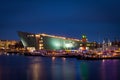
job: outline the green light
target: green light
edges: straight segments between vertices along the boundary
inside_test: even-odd
[[[74,48],[78,47],[77,42],[71,40],[67,40],[56,38],[46,38],[45,42],[46,41],[47,41],[45,45],[44,45],[47,49],[54,50],[61,50],[72,49],[76,49]],[[44,39],[45,39],[45,38],[44,37]]]
[[[85,38],[85,36],[82,37]]]
[[[58,42],[54,42],[54,46],[59,47],[62,45]]]
[[[70,41],[66,42],[64,42],[64,47],[66,48],[70,48],[74,47],[74,43]]]
[[[58,39],[51,39],[51,47],[54,49],[60,49],[62,45],[60,40]]]
[[[72,44],[68,43],[69,44],[65,44],[66,49],[67,48],[71,48],[72,46]]]
[[[86,36],[84,35],[82,35],[82,38],[86,38]]]
[[[28,46],[27,45],[26,41],[22,38],[21,39],[22,44],[23,42],[24,47]]]

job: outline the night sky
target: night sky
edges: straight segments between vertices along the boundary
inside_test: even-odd
[[[36,33],[45,33],[53,35],[63,36],[75,38],[79,38],[80,39],[82,34],[86,34],[88,38],[89,41],[100,41],[104,38],[108,38],[112,39],[116,37],[120,38],[120,0],[72,0],[74,1],[68,0],[43,0],[29,0],[31,1],[27,0],[1,0],[0,3],[0,39],[17,40],[19,40],[19,38],[17,34],[17,31],[22,31]]]

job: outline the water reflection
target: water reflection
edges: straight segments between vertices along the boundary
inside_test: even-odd
[[[61,70],[59,65],[61,65],[56,62],[57,58],[56,60],[55,57],[52,57],[51,72],[52,76],[52,80],[62,80],[61,77]]]
[[[59,58],[51,57],[53,58],[47,57],[36,57],[14,56],[10,57],[3,56],[5,57],[0,57],[0,80],[119,80],[120,78],[119,73],[120,75],[120,60],[105,60],[91,61],[79,60],[72,58]]]
[[[107,61],[103,60],[102,59],[101,70],[101,77],[102,79],[100,80],[106,80],[106,74],[105,76],[106,72],[105,69],[106,71],[105,66],[105,62]]]
[[[66,58],[62,58],[62,72],[63,80],[75,80],[76,73],[75,72],[75,66],[76,66],[74,62],[75,61],[68,62],[67,63]]]
[[[52,62],[54,62],[56,57],[52,57]]]
[[[52,80],[75,80],[75,75],[76,77],[75,73],[76,75],[75,70],[75,66],[76,66],[74,62],[72,61],[73,62],[68,62],[66,58],[57,58],[54,60],[53,61],[54,58],[52,58],[52,63],[51,68],[52,72],[51,70],[52,74]]]
[[[44,72],[42,68],[43,66],[43,64],[39,62],[40,60],[41,59],[37,57],[32,59],[31,60],[30,64],[27,71],[28,76],[27,74],[27,76],[28,80],[40,80],[42,77],[43,72]]]
[[[119,60],[104,60],[101,65],[101,70],[102,68],[101,72],[101,76],[102,80],[118,80],[119,79],[118,76],[118,66],[117,68],[118,64],[117,66],[118,62],[117,61]]]
[[[0,65],[0,80],[2,80],[2,69]]]
[[[87,63],[83,62],[81,62],[80,67],[80,72],[81,80],[88,80],[89,79],[88,77],[89,73],[88,75],[89,70],[88,72],[88,67]]]

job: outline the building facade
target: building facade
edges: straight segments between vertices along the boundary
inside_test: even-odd
[[[15,48],[15,44],[18,42],[14,40],[0,40],[0,49],[8,49]]]
[[[18,34],[24,46],[27,50],[75,50],[82,49],[82,47],[86,48],[84,50],[89,47],[90,48],[91,46],[95,46],[91,43],[87,42],[87,38],[86,41],[84,37],[84,40],[69,38],[58,36],[51,35],[45,34],[37,34],[25,32],[20,32],[19,30]]]

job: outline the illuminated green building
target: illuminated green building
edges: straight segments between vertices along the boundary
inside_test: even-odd
[[[82,42],[78,39],[75,39],[63,37],[51,35],[45,34],[36,34],[24,32],[18,32],[18,34],[25,48],[29,49],[38,50],[44,49],[45,50],[78,50],[80,46],[80,42]]]
[[[45,34],[36,34],[24,32],[18,32],[18,34],[25,48],[29,50],[76,50],[81,49],[82,51],[84,46],[87,50],[88,47],[88,49],[90,48],[94,48],[95,44],[94,46],[94,43],[88,42],[86,38],[82,38],[82,40],[70,38],[63,37],[51,35]]]

